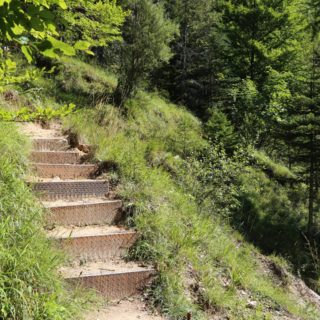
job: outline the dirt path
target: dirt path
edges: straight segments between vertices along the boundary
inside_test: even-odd
[[[116,303],[101,309],[99,311],[88,314],[85,320],[165,320],[165,318],[154,314],[146,307],[144,303],[138,300],[126,300]]]
[[[55,138],[61,136],[62,136],[61,129],[62,131],[62,126],[58,123],[52,124],[49,129],[43,128],[38,124],[34,123],[20,123],[18,125],[21,131],[26,135],[33,138]]]

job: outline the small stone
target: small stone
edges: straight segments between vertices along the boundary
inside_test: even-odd
[[[258,301],[249,301],[247,305],[248,308],[255,309],[256,308],[258,303],[256,302]]]
[[[85,153],[90,153],[91,151],[91,147],[88,145],[87,145],[81,144],[83,145],[79,145],[78,148],[79,150]]]

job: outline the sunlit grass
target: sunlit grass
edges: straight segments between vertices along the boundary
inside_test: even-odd
[[[198,120],[182,108],[172,105],[155,95],[140,93],[137,99],[130,101],[127,106],[127,115],[123,116],[112,106],[100,106],[98,111],[83,110],[70,117],[65,124],[86,139],[88,143],[97,145],[97,158],[117,163],[120,182],[118,191],[133,214],[129,222],[142,234],[142,238],[131,252],[131,258],[142,260],[154,264],[159,272],[159,276],[152,291],[152,299],[172,319],[183,319],[189,311],[196,320],[209,318],[206,308],[217,310],[227,315],[232,319],[272,319],[272,310],[283,309],[304,319],[316,319],[316,314],[295,303],[295,298],[285,289],[277,286],[269,275],[262,273],[259,265],[258,252],[253,246],[247,245],[243,239],[215,216],[206,213],[199,207],[193,194],[175,179],[182,174],[189,174],[181,167],[186,167],[187,159],[207,145],[201,134],[201,126]],[[257,301],[257,308],[248,308],[248,302]],[[97,119],[103,125],[97,126]],[[85,118],[87,126],[82,126]],[[196,287],[191,285],[196,282]]]

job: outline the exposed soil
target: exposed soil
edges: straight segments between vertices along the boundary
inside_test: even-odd
[[[59,226],[53,229],[54,230],[47,231],[47,235],[51,238],[52,238],[86,237],[96,235],[103,236],[101,235],[106,235],[118,233],[124,233],[129,232],[127,229],[116,226],[104,226],[99,225],[95,226],[75,227],[71,227]]]
[[[133,300],[125,300],[118,303],[112,304],[109,306],[101,309],[95,312],[88,314],[85,318],[85,320],[164,320],[165,318],[151,312],[141,300],[140,302],[137,298]]]
[[[58,123],[54,123],[50,124],[50,128],[45,128],[41,126],[41,125],[37,123],[26,122],[24,123],[18,124],[22,132],[26,135],[35,138],[43,138],[41,139],[49,138],[53,138],[62,137],[61,133],[60,135],[61,129],[61,125]]]
[[[127,272],[134,272],[151,270],[151,269],[133,262],[126,262],[122,260],[118,259],[113,260],[93,262],[87,262],[86,264],[82,265],[77,262],[77,265],[65,266],[60,268],[60,272],[67,278],[72,278],[77,277],[81,275],[99,275],[116,273]]]

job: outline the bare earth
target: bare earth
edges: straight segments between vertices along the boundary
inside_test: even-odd
[[[124,300],[119,303],[110,305],[110,306],[102,309],[98,311],[93,312],[89,314],[85,317],[85,320],[165,320],[165,318],[159,316],[151,313],[148,309],[144,304],[144,303],[138,300],[131,300],[133,301]]]
[[[37,138],[52,138],[61,137],[60,133],[62,129],[61,130],[61,126],[59,123],[55,123],[51,125],[49,129],[42,128],[40,124],[34,123],[20,123],[22,124],[18,124],[22,132],[26,135],[30,137]]]

